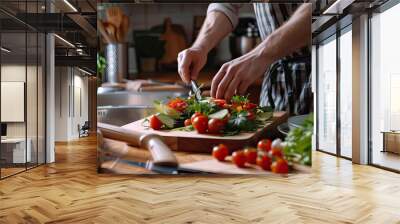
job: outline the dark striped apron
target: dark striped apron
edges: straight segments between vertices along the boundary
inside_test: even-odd
[[[260,106],[272,106],[276,111],[287,111],[291,114],[306,114],[311,112],[313,107],[313,98],[311,88],[311,52],[309,46],[299,50],[290,55],[283,58],[272,64],[267,71],[264,77],[260,98]],[[300,4],[288,4],[254,3],[254,7],[261,38],[264,39],[288,20]]]

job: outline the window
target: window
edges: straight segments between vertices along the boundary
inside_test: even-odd
[[[400,51],[400,45],[398,41],[400,38],[400,31],[396,28],[400,19],[400,4],[398,4],[379,14],[374,14],[371,20],[371,72],[370,85],[371,89],[370,104],[370,119],[371,123],[370,136],[372,142],[371,157],[372,164],[398,170],[400,170],[400,102],[399,98],[400,94],[400,66],[398,54]]]
[[[317,122],[318,128],[318,149],[324,151],[331,153],[336,153],[337,144],[336,143],[337,136],[336,119],[336,98],[337,94],[336,87],[336,79],[337,75],[336,62],[336,41],[335,36],[319,46],[317,51],[318,57],[317,61],[318,65],[318,70],[317,77],[318,75],[317,93],[318,97],[317,108],[318,118]]]
[[[348,158],[352,158],[352,37],[351,26],[347,27],[349,28],[344,29],[343,34],[339,37],[340,67],[340,130],[340,155]]]

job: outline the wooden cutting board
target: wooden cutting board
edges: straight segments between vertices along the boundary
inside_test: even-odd
[[[199,134],[195,131],[185,131],[159,130],[159,131],[151,129],[143,125],[144,119],[136,121],[121,127],[126,129],[138,131],[150,134],[156,134],[162,136],[165,142],[172,150],[179,151],[194,152],[209,153],[212,151],[212,147],[220,143],[227,145],[230,150],[234,151],[248,145],[255,145],[257,141],[268,136],[268,132],[275,130],[277,126],[287,120],[287,112],[274,112],[273,116],[270,120],[266,122],[265,126],[254,132],[243,133],[233,136],[223,136],[204,134]]]
[[[269,171],[265,171],[254,165],[247,164],[245,168],[238,168],[230,161],[231,157],[229,156],[226,162],[220,162],[213,158],[210,154],[181,152],[176,152],[174,153],[178,160],[181,167],[196,170],[208,172],[215,174],[234,174],[263,175],[276,175]],[[119,159],[138,161],[144,162],[151,159],[151,155],[149,151],[131,146],[125,147],[126,143],[109,139],[105,139],[106,145],[109,151],[117,155]],[[156,174],[146,169],[118,162],[118,160],[111,160],[107,161],[104,161],[100,164],[101,172],[107,173],[130,174]],[[297,173],[310,173],[312,168],[300,165],[294,165],[292,170],[290,171],[289,175]]]

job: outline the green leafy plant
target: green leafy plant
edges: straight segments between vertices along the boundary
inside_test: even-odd
[[[312,113],[304,122],[301,126],[290,131],[285,139],[284,153],[287,159],[292,162],[310,166],[312,162],[311,153],[312,142],[313,126],[314,125]]]
[[[98,53],[97,54],[97,65],[98,79],[100,83],[102,79],[102,77],[103,77],[106,66],[106,60],[103,56]]]

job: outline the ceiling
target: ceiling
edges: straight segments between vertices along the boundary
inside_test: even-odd
[[[10,60],[17,59],[21,61],[27,56],[30,58],[37,55],[38,50],[36,40],[37,33],[41,33],[48,32],[55,33],[62,38],[55,37],[56,66],[58,63],[71,65],[71,61],[77,63],[81,60],[76,60],[76,58],[84,57],[81,62],[86,65],[92,63],[91,70],[95,70],[95,65],[97,45],[97,41],[96,20],[97,16],[96,7],[97,3],[96,0],[0,0],[0,28],[2,35],[2,46],[13,51],[6,54]],[[74,57],[74,59],[69,60],[68,57]],[[60,63],[58,59],[63,60]],[[72,43],[73,45],[67,43]]]

